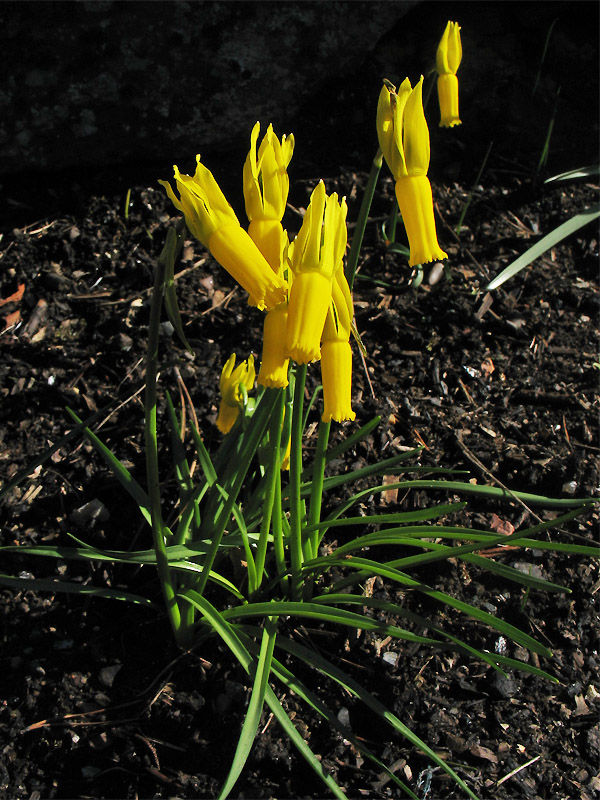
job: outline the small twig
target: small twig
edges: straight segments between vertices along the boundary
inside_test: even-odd
[[[534,763],[542,757],[538,755],[532,759],[520,766],[516,768],[499,780],[497,781],[496,786],[498,787],[507,780],[514,776],[521,771]]]
[[[462,432],[459,431],[455,436],[457,442],[460,448],[468,459],[479,468],[482,472],[496,484],[509,494],[515,502],[519,503],[530,514],[539,522],[543,522],[543,520],[529,508],[523,500],[516,496],[514,492],[506,486],[497,478],[493,474],[468,448],[464,443],[462,439]]]

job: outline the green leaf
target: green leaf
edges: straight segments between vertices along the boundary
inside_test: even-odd
[[[256,737],[266,693],[277,632],[277,618],[267,618],[263,632],[261,646],[256,667],[250,671],[254,671],[254,682],[248,707],[230,770],[225,782],[218,796],[218,800],[224,800],[229,794],[243,770]]]
[[[183,236],[175,228],[172,227],[168,230],[166,242],[158,260],[162,260],[165,266],[164,295],[165,307],[170,321],[182,344],[191,355],[195,354],[186,338],[183,329],[177,298],[174,279],[174,265],[183,245]]]
[[[507,637],[527,648],[547,657],[551,657],[551,652],[526,633],[482,610],[422,583],[392,567],[372,560],[358,557],[337,560],[329,556],[322,559],[315,559],[303,565],[303,570],[308,572],[314,569],[321,571],[325,564],[329,568],[334,566],[356,570],[361,570],[365,576],[378,575],[393,580],[401,585],[411,588],[488,625]],[[333,593],[342,586],[342,581],[332,588]]]
[[[83,432],[94,448],[103,459],[118,481],[134,500],[138,506],[141,513],[146,521],[151,525],[150,502],[148,495],[127,469],[123,465],[119,460],[90,429],[86,427]],[[70,408],[66,408],[67,412],[76,423],[81,424],[80,418]]]
[[[597,177],[600,173],[600,165],[598,164],[571,170],[548,178],[543,182],[547,184],[553,182],[566,181],[583,177]]]
[[[4,574],[0,574],[0,585],[6,586],[20,590],[43,591],[58,592],[83,596],[90,596],[123,601],[146,606],[155,610],[160,610],[160,607],[147,598],[128,592],[106,587],[99,587],[52,579],[35,578],[25,579]]]
[[[509,265],[488,284],[485,291],[490,291],[497,288],[510,278],[532,263],[536,259],[552,247],[587,224],[600,217],[600,203],[594,205],[570,219],[545,236]]]
[[[203,597],[193,590],[189,590],[181,596],[199,609],[212,629],[220,636],[243,667],[249,674],[253,660],[251,655],[244,646],[234,626],[225,620],[225,615],[220,613]],[[346,800],[346,796],[331,776],[326,773],[320,762],[312,752],[289,718],[272,689],[266,684],[265,693],[265,698],[274,716],[281,725],[294,745],[309,764],[334,795],[340,800]]]
[[[304,661],[309,666],[334,680],[350,693],[357,697],[376,714],[386,721],[408,741],[442,769],[474,800],[478,799],[456,772],[398,718],[360,684],[340,669],[324,658],[318,653],[290,640],[279,636],[276,646]]]
[[[330,608],[315,603],[287,601],[273,601],[260,603],[251,603],[225,610],[222,615],[224,619],[243,619],[255,617],[263,618],[268,614],[275,616],[291,616],[310,619],[315,619],[336,625],[344,625],[352,628],[376,631],[383,636],[389,635],[393,637],[423,644],[438,644],[436,640],[421,636],[393,625],[389,625],[359,614],[334,607]]]
[[[363,741],[358,739],[349,728],[341,724],[335,713],[324,704],[294,673],[274,657],[272,663],[272,672],[285,686],[289,692],[293,692],[325,719],[331,727],[347,740],[366,758],[372,761],[380,771],[385,772],[394,783],[413,800],[419,800],[418,796],[413,793],[408,786],[398,779],[394,773],[376,756],[367,748]],[[254,653],[257,647],[250,636],[243,635],[239,627],[238,632],[249,650]],[[254,635],[260,634],[260,629],[249,626],[244,626],[244,632],[250,632]]]

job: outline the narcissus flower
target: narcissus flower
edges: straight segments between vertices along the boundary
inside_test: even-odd
[[[408,236],[410,248],[409,266],[447,258],[447,254],[439,247],[435,226],[431,186],[427,174],[430,157],[430,142],[428,128],[423,109],[422,98],[423,76],[413,89],[408,78],[402,83],[397,94],[395,88],[389,81],[385,81],[379,97],[377,113],[377,130],[380,147],[396,181],[396,196]]]
[[[355,419],[355,414],[351,409],[352,352],[349,341],[353,316],[353,302],[347,281],[341,265],[336,272],[332,287],[332,299],[323,331],[321,347],[321,368],[324,402],[322,421],[327,422],[334,420],[338,422]]]
[[[456,74],[462,59],[462,49],[459,24],[455,22],[449,21],[437,49],[436,62],[438,75],[437,86],[441,118],[439,127],[451,127],[461,124],[459,116],[459,105],[458,82]]]
[[[170,184],[165,181],[158,181],[164,186],[171,201],[185,216],[187,225],[193,235],[208,249],[214,257],[249,294],[253,303],[262,309],[271,308],[284,299],[285,287],[280,277],[275,274],[258,248],[247,232],[242,229],[235,214],[210,171],[200,161],[197,155],[197,168],[193,177],[181,174],[178,167],[174,165],[174,176],[181,198],[177,198]]]
[[[232,354],[225,364],[223,368],[220,380],[220,386],[221,400],[216,425],[224,435],[230,431],[237,419],[244,404],[244,398],[247,393],[254,386],[255,375],[254,360],[252,355],[235,368],[236,355]]]
[[[320,342],[332,294],[332,283],[334,275],[343,258],[347,240],[346,220],[347,208],[345,198],[339,201],[336,192],[327,198],[324,184],[321,180],[314,190],[299,233],[291,246],[291,264],[294,275],[290,296],[285,348],[288,355],[301,365],[320,359]]]
[[[294,143],[293,135],[282,137],[281,142],[273,131],[272,125],[269,126],[257,152],[257,142],[261,124],[257,121],[251,133],[251,146],[243,169],[243,185],[247,216],[250,222],[248,232],[274,270],[278,271],[283,232],[281,221],[285,211],[289,189],[289,181],[287,169],[293,153]]]

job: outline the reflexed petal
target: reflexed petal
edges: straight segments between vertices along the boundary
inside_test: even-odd
[[[348,341],[351,334],[351,326],[354,314],[352,298],[342,264],[336,272],[332,287],[332,299],[323,331],[322,341]]]
[[[403,137],[405,158],[408,175],[413,176],[426,175],[428,170],[430,158],[430,141],[429,132],[423,109],[422,94],[423,76],[415,87],[407,99],[404,111],[404,133]]]
[[[354,420],[356,416],[351,407],[352,352],[349,342],[339,342],[327,341],[322,343],[321,356],[321,369],[323,389],[324,407],[322,418],[322,422]]]
[[[272,125],[269,125],[257,152],[256,150],[260,124],[256,122],[251,135],[251,146],[244,167],[243,181],[246,210],[249,220],[281,220],[285,211],[289,189],[289,179],[287,173],[287,168],[293,152],[294,140],[292,135],[287,141],[283,136],[282,144],[274,133]]]
[[[275,273],[280,271],[285,234],[281,224],[278,220],[264,219],[253,219],[248,226],[248,233]]]
[[[438,74],[456,74],[462,59],[462,47],[460,33],[460,27],[458,23],[449,21],[443,34],[439,44],[436,56],[436,63]]]
[[[410,254],[409,265],[412,266],[436,260],[447,258],[447,254],[441,249],[438,243],[435,225],[432,194],[429,179],[425,176],[410,176],[396,180],[396,195],[409,241],[410,247]]]
[[[174,166],[174,176],[180,196],[180,201],[175,195],[173,190],[167,181],[158,181],[165,188],[170,199],[178,210],[184,213],[187,225],[192,234],[206,247],[210,238],[217,229],[225,225],[239,224],[236,215],[223,194],[212,174],[200,161],[200,156],[197,156],[197,167],[194,176],[181,174],[177,166]]]

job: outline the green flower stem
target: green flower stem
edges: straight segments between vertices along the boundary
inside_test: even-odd
[[[287,568],[285,560],[285,551],[283,537],[282,517],[283,511],[282,507],[281,486],[281,476],[275,482],[275,489],[274,506],[272,518],[273,538],[273,544],[277,573],[282,576],[280,583],[283,596],[287,596],[289,585],[289,581],[287,575]]]
[[[314,458],[313,467],[308,522],[309,526],[316,525],[315,529],[309,536],[306,546],[305,556],[306,560],[317,557],[320,535],[318,525],[320,521],[323,491],[323,481],[331,423],[321,421],[319,425],[318,439]]]
[[[270,420],[269,429],[269,439],[266,471],[267,469],[267,482],[262,504],[261,526],[255,561],[255,572],[254,585],[249,587],[250,591],[250,597],[255,599],[254,595],[258,592],[263,578],[267,549],[268,539],[276,493],[276,485],[279,484],[279,496],[281,496],[280,484],[281,480],[280,471],[280,445],[285,399],[285,390],[279,389],[279,394],[275,408]]]
[[[291,572],[291,591],[293,600],[299,600],[301,595],[303,554],[302,541],[302,526],[303,506],[301,498],[302,450],[302,418],[304,394],[307,366],[298,364],[295,380],[292,419],[290,463],[290,550]]]
[[[379,147],[373,160],[367,184],[360,208],[356,225],[353,236],[347,263],[346,274],[350,290],[352,291],[358,262],[359,253],[361,248],[367,221],[383,160],[383,154]]]
[[[161,312],[164,295],[164,284],[167,261],[169,257],[173,258],[176,249],[177,235],[175,229],[170,228],[162,253],[158,258],[151,302],[146,361],[145,390],[145,435],[146,469],[152,528],[152,533],[159,579],[166,606],[167,613],[177,644],[184,647],[188,644],[188,633],[182,625],[181,613],[177,601],[177,591],[169,565],[164,535],[165,527],[162,515],[157,440],[157,384],[159,337]]]

